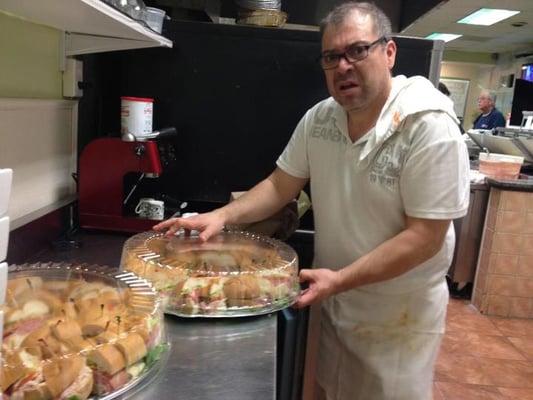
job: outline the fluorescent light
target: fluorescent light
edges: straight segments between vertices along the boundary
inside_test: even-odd
[[[473,13],[456,22],[459,23],[464,24],[483,25],[488,26],[496,23],[503,20],[520,13],[520,11],[507,10],[503,9],[499,9],[481,8]]]
[[[437,40],[443,40],[444,42],[448,42],[456,39],[462,36],[463,35],[458,34],[438,33],[433,33],[425,37],[428,39]]]

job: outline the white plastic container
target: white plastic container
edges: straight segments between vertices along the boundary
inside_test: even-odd
[[[499,179],[517,179],[519,176],[520,170],[524,160],[524,157],[493,153],[479,153],[479,172],[487,176]]]
[[[0,169],[0,218],[7,212],[9,201],[11,185],[12,177],[12,169]]]
[[[0,315],[2,311],[2,309],[1,305],[3,305],[5,301],[5,297],[7,284],[7,279],[8,275],[7,272],[8,270],[7,263],[3,262],[5,263],[0,263]],[[0,322],[0,330],[2,329],[2,325]]]
[[[153,105],[154,99],[150,98],[126,97],[121,97],[121,134],[130,133],[137,137],[143,137],[153,132]]]
[[[3,216],[5,217],[0,217],[0,262],[5,260],[6,258],[8,245],[9,233],[9,217],[7,216]]]
[[[147,7],[144,11],[144,18],[143,18],[149,27],[158,33],[162,33],[162,27],[166,12],[160,9],[152,7]]]

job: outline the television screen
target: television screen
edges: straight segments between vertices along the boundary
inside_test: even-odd
[[[521,69],[522,69],[522,71],[521,78],[528,81],[533,82],[533,63],[531,64],[524,64]]]
[[[524,79],[517,79],[515,83],[515,90],[514,88],[510,125],[521,125],[523,116],[522,113],[524,111],[533,111],[533,81],[528,81]]]

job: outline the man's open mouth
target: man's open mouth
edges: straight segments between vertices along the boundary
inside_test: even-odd
[[[352,89],[356,87],[358,87],[358,85],[354,82],[347,81],[342,83],[338,86],[341,91],[346,91]]]

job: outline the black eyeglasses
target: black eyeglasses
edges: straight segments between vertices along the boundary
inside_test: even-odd
[[[358,43],[355,43],[348,45],[343,53],[325,53],[319,56],[319,60],[322,67],[325,70],[336,68],[339,64],[341,58],[345,58],[347,62],[352,63],[365,59],[368,55],[370,48],[382,42],[385,43],[388,41],[388,37],[383,36],[371,43],[366,45],[362,45]]]

